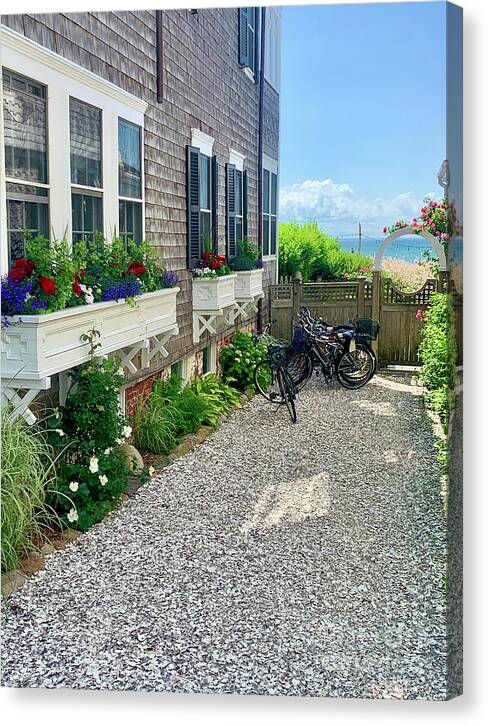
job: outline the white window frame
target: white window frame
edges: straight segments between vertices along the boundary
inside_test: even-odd
[[[275,174],[277,178],[276,210],[276,224],[277,228],[276,253],[272,254],[263,255],[263,260],[276,260],[278,255],[278,248],[279,244],[278,235],[279,211],[279,162],[265,154],[263,154],[263,185],[264,183],[264,170],[268,171],[271,174]],[[270,250],[271,248],[271,210],[269,213],[269,232]],[[263,207],[262,217],[260,221],[263,228],[263,242],[264,240],[264,209]],[[270,211],[271,209],[271,176],[270,177]],[[263,193],[263,203],[264,201],[264,191]]]
[[[47,86],[49,196],[49,210],[51,237],[68,240],[71,245],[72,226],[69,107],[69,96],[74,97],[102,110],[102,163],[104,234],[105,238],[111,240],[114,233],[118,234],[118,120],[119,116],[141,127],[141,144],[144,149],[144,115],[147,103],[102,78],[18,33],[0,25],[0,44],[2,48],[1,66]],[[6,187],[3,118],[3,91],[0,80],[0,195],[5,199]],[[0,237],[7,240],[7,216],[6,205],[2,204],[0,210]],[[0,263],[2,272],[6,272],[8,267],[8,246],[3,243]],[[145,237],[144,190],[144,157],[142,154],[142,232]]]
[[[264,55],[264,75],[267,82],[279,93],[281,81],[281,8],[276,6],[267,6],[266,11],[265,52]]]

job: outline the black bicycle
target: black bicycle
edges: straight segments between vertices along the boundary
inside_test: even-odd
[[[367,319],[357,319],[349,321],[347,325],[330,326],[323,319],[314,319],[307,308],[302,308],[298,315],[298,324],[294,330],[293,340],[287,351],[287,369],[291,376],[298,391],[302,389],[310,379],[314,369],[320,370],[328,383],[335,376],[342,386],[349,389],[357,389],[367,384],[377,370],[377,360],[369,342],[377,337],[380,326],[378,322]]]
[[[272,323],[268,323],[262,335],[256,336],[256,340],[267,340],[267,357],[255,366],[253,375],[256,388],[261,395],[267,400],[278,405],[286,405],[291,419],[294,424],[297,420],[295,401],[297,390],[293,378],[288,370],[287,364],[288,358],[288,345],[283,345],[268,336]]]

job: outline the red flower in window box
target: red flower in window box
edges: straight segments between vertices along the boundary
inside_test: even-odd
[[[81,287],[77,279],[76,279],[72,286],[73,293],[77,296],[80,296],[82,293],[83,292]],[[75,276],[76,278],[78,277],[76,276]]]
[[[128,266],[127,274],[132,274],[137,276],[146,273],[147,271],[145,267],[141,262],[135,261],[134,262],[133,261],[129,267]]]
[[[55,282],[52,278],[48,278],[40,275],[39,280],[40,285],[44,293],[48,295],[54,295],[56,292],[56,286]]]
[[[8,274],[9,279],[16,282],[20,282],[22,280],[27,276],[30,276],[33,272],[36,266],[35,263],[28,260],[24,258],[20,258],[15,261],[14,268],[11,269]]]

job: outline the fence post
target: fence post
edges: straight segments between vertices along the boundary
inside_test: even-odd
[[[360,277],[357,281],[357,318],[365,318],[365,277]]]
[[[372,290],[372,319],[380,321],[381,315],[381,301],[382,297],[381,282],[381,271],[373,271]],[[373,350],[379,359],[378,350],[379,350],[378,339],[372,341],[372,346]]]
[[[290,336],[291,335],[290,339],[292,339],[293,331],[293,323],[298,312],[302,304],[302,275],[300,271],[297,271],[294,276],[293,281],[292,314]]]

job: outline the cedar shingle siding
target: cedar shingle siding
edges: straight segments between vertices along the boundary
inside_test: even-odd
[[[231,148],[244,154],[248,188],[248,234],[257,241],[258,233],[257,206],[257,169],[259,84],[253,83],[238,64],[238,13],[235,8],[225,9],[201,9],[194,15],[185,10],[161,11],[163,45],[161,82],[162,102],[157,102],[156,67],[156,11],[23,15],[1,16],[3,24],[145,100],[148,104],[145,119],[145,192],[146,238],[157,247],[167,268],[176,271],[181,280],[178,307],[179,336],[168,345],[170,356],[165,362],[165,366],[193,349],[192,328],[191,276],[187,266],[186,146],[191,143],[191,128],[197,128],[215,138],[213,151],[219,161],[218,202],[218,246],[221,254],[225,254],[226,226],[226,194],[225,167]],[[278,94],[266,82],[265,86],[264,152],[278,158],[279,111]],[[268,263],[264,279],[269,283],[275,276],[275,264]],[[267,306],[264,302],[262,311],[265,316]],[[198,348],[207,343],[203,339]]]

